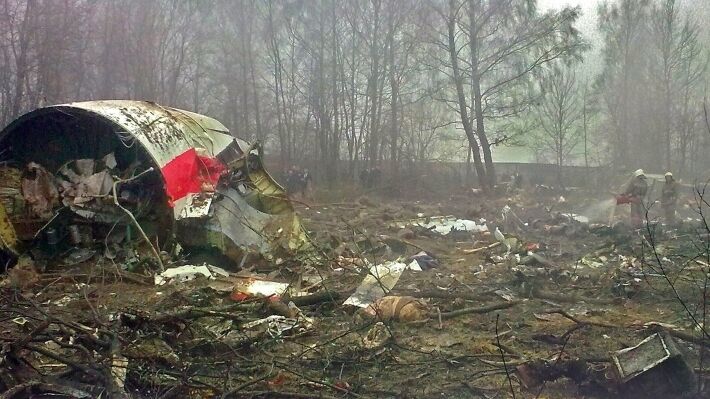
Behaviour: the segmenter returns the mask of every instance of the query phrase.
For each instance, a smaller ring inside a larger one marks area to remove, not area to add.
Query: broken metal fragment
[[[662,333],[655,333],[633,347],[623,349],[612,354],[612,359],[621,384],[621,391],[626,398],[677,397],[695,391],[696,379],[692,369],[686,362],[682,354],[673,340],[669,335]]]

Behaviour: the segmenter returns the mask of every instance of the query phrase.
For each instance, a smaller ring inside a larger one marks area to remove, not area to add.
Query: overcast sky
[[[599,4],[603,2],[603,0],[538,0],[539,5],[542,9],[553,8],[558,8],[566,5],[575,6],[580,6],[584,9],[594,9]]]

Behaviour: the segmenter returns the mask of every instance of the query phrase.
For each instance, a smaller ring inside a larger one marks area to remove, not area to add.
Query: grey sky
[[[543,9],[554,8],[558,8],[564,6],[581,6],[584,10],[589,9],[594,10],[598,4],[602,3],[604,0],[539,0],[538,2],[539,6]]]

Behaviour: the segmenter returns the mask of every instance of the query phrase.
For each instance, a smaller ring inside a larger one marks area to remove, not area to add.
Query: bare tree
[[[604,97],[609,119],[610,131],[614,133],[610,139],[613,143],[614,153],[612,157],[615,164],[620,167],[633,158],[630,152],[630,132],[632,128],[632,97],[641,95],[635,90],[642,86],[632,83],[633,78],[639,76],[638,72],[641,68],[638,64],[639,55],[644,45],[640,45],[645,31],[644,23],[649,9],[649,0],[622,0],[617,4],[605,4],[599,9],[600,21],[599,29],[604,36],[605,44],[604,53],[605,61],[604,70],[600,76],[600,84],[604,85]]]
[[[449,0],[448,12],[445,16],[448,58],[452,81],[457,93],[458,111],[472,150],[479,180],[484,187],[490,188],[495,182],[495,171],[491,148],[505,138],[504,132],[490,140],[490,120],[515,115],[529,106],[531,98],[525,87],[533,72],[542,66],[561,57],[573,56],[584,47],[573,24],[577,17],[577,10],[566,8],[560,11],[540,14],[531,2],[519,0],[492,1],[478,0]],[[485,169],[478,165],[477,157],[483,158]]]
[[[658,62],[653,75],[658,84],[661,95],[662,124],[663,156],[665,168],[671,170],[673,132],[679,125],[673,122],[678,120],[674,104],[678,104],[677,97],[687,107],[687,101],[692,97],[688,91],[689,86],[696,84],[702,73],[702,69],[697,67],[697,59],[700,54],[697,41],[698,27],[686,19],[684,22],[675,0],[664,0],[659,4],[654,4],[652,12],[651,25],[653,36],[653,45],[658,55]],[[681,86],[685,85],[685,91]],[[687,108],[684,113],[688,112]]]
[[[536,142],[539,149],[554,156],[554,162],[557,166],[557,177],[559,186],[563,187],[562,168],[569,159],[573,152],[578,146],[582,137],[583,127],[579,127],[579,122],[584,116],[575,72],[567,67],[555,66],[544,74],[541,81],[541,87],[542,97],[537,109],[540,130]]]

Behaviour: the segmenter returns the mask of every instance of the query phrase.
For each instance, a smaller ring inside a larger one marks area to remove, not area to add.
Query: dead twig
[[[565,311],[561,309],[554,309],[552,310],[545,311],[545,313],[550,314],[559,314],[568,319],[580,325],[588,325],[601,327],[606,328],[620,328],[619,326],[606,323],[593,321],[589,320],[581,320],[571,315]]]
[[[165,270],[164,265],[159,253],[148,237],[131,211],[121,205],[119,202],[117,194],[117,185],[127,183],[137,179],[150,172],[154,171],[153,166],[144,171],[128,179],[122,179],[116,178],[112,187],[112,193],[115,206],[122,210],[131,220],[141,234],[143,239],[150,247],[160,267],[161,271]]]
[[[466,254],[473,254],[486,250],[488,250],[493,249],[503,244],[500,242],[496,242],[494,243],[483,247],[472,249],[463,249],[462,252]]]
[[[661,324],[653,322],[646,323],[646,325],[651,331],[656,332],[663,332],[667,333],[672,336],[681,340],[705,347],[710,349],[710,340],[697,337],[691,334],[681,331],[662,326]]]
[[[501,358],[503,362],[503,365],[509,385],[511,393],[514,399],[516,399],[515,391],[512,384],[512,380],[507,366],[504,352],[500,344],[500,338],[498,332],[499,319],[500,315],[498,313],[496,316],[495,330],[496,336],[496,341],[498,344],[498,348],[500,352]]]
[[[566,295],[558,294],[540,289],[534,289],[532,294],[535,298],[544,299],[550,300],[556,302],[560,302],[573,303],[584,302],[592,304],[605,305],[620,303],[621,299],[603,299],[591,298],[574,295]]]
[[[41,323],[23,338],[11,344],[10,347],[11,352],[16,352],[24,347],[33,340],[33,338],[45,330],[49,327],[50,323],[49,321],[45,321]]]
[[[47,349],[37,346],[33,344],[26,344],[24,347],[27,349],[38,353],[49,358],[64,364],[84,373],[100,380],[104,379],[103,375],[93,368],[88,367],[84,365],[80,364],[75,361],[55,353]]]

